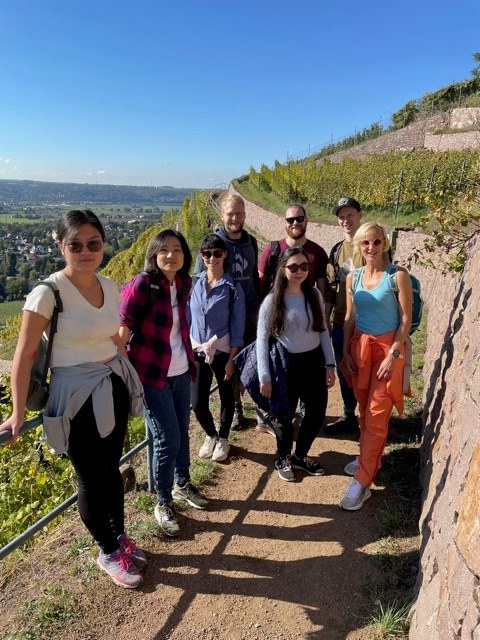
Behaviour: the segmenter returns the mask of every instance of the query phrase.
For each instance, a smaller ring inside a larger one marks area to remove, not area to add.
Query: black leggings
[[[107,437],[101,438],[98,432],[90,396],[70,423],[70,431],[68,449],[68,455],[76,471],[78,483],[78,507],[81,518],[86,527],[105,554],[110,554],[119,548],[117,537],[124,533],[124,491],[123,482],[119,469],[119,464],[127,428],[129,409],[129,393],[122,379],[113,372],[110,377],[112,382],[115,414],[115,427]]]
[[[195,362],[197,370],[197,377],[196,382],[191,384],[191,396],[192,408],[198,421],[208,436],[217,437],[217,432],[212,414],[209,408],[211,386],[214,374],[218,385],[221,407],[219,437],[228,439],[234,411],[233,375],[229,380],[224,380],[226,363],[230,357],[228,353],[217,353],[211,362],[207,365],[204,357],[195,354]]]
[[[305,412],[301,422],[296,444],[295,456],[302,459],[307,455],[324,421],[328,398],[328,389],[326,383],[325,361],[322,349],[319,347],[311,351],[300,353],[289,353],[288,374],[287,378],[289,402],[293,416],[299,399],[304,403]],[[293,426],[292,419],[286,419],[282,417],[273,417],[272,423],[277,439],[278,457],[283,458],[291,454],[293,443]]]

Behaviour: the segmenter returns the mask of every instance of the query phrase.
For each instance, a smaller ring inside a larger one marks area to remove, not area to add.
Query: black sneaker
[[[324,433],[327,435],[336,435],[341,433],[352,432],[358,431],[359,427],[357,415],[353,414],[345,414],[339,418],[334,422],[325,426],[324,429]]]
[[[290,460],[290,455],[285,458],[279,458],[276,460],[274,465],[281,480],[288,481],[288,482],[295,481],[295,477]]]
[[[291,466],[296,469],[300,469],[311,475],[316,476],[322,476],[325,472],[325,468],[321,464],[306,456],[302,459],[299,458],[295,455],[291,455]]]

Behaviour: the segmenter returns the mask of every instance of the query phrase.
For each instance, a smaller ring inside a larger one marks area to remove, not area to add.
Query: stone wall
[[[467,149],[476,149],[480,148],[480,131],[467,131],[469,132],[464,132],[440,134],[425,134],[425,148],[435,151],[451,151]]]
[[[439,114],[428,118],[419,120],[399,130],[387,133],[375,139],[356,146],[349,149],[332,154],[329,158],[332,162],[340,162],[346,157],[361,158],[369,154],[381,154],[391,150],[400,150],[424,148],[425,134],[439,127],[447,126],[448,115]]]
[[[428,311],[428,339],[424,370],[425,389],[424,432],[421,451],[422,468],[421,563],[409,640],[480,640],[480,383],[480,338],[479,334],[480,302],[478,275],[480,271],[480,238],[470,247],[469,258],[463,276],[442,274],[440,270],[412,267],[412,271],[420,278]],[[254,232],[269,240],[284,237],[283,221],[275,214],[246,202],[247,223]],[[399,231],[395,256],[401,264],[407,264],[414,250],[422,247],[423,237],[420,233]],[[308,236],[322,245],[328,251],[342,235],[332,214],[332,226],[309,223]]]

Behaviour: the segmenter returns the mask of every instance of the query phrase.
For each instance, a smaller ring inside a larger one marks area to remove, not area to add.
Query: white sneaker
[[[215,448],[217,441],[217,437],[211,437],[207,435],[203,444],[200,449],[198,454],[199,458],[211,458]]]
[[[371,497],[371,492],[369,488],[362,485],[354,478],[352,478],[348,488],[343,498],[339,504],[340,507],[346,510],[359,510],[367,499]]]
[[[224,438],[219,438],[215,446],[212,456],[212,460],[220,462],[225,460],[228,456],[230,447],[228,440]]]
[[[352,476],[354,476],[356,472],[360,467],[359,459],[359,455],[357,457],[345,466],[344,469],[345,474]],[[380,469],[382,465],[381,460],[378,465],[377,470],[379,470]]]
[[[359,459],[359,455],[357,457],[347,464],[344,468],[344,473],[350,476],[354,476],[356,472],[360,467]]]

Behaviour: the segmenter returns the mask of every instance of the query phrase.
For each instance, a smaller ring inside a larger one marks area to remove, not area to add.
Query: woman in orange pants
[[[369,487],[373,481],[380,463],[387,436],[389,419],[394,405],[400,415],[403,411],[403,372],[405,360],[405,343],[410,330],[412,310],[412,289],[408,271],[402,267],[390,265],[388,257],[389,241],[384,228],[376,223],[364,223],[354,236],[354,251],[361,253],[365,266],[348,275],[346,283],[347,291],[347,309],[344,328],[344,356],[342,367],[352,384],[359,405],[360,417],[360,456],[345,467],[347,471],[354,476],[339,506],[348,510],[358,510],[371,495]],[[391,273],[395,273],[397,296],[389,282]]]

